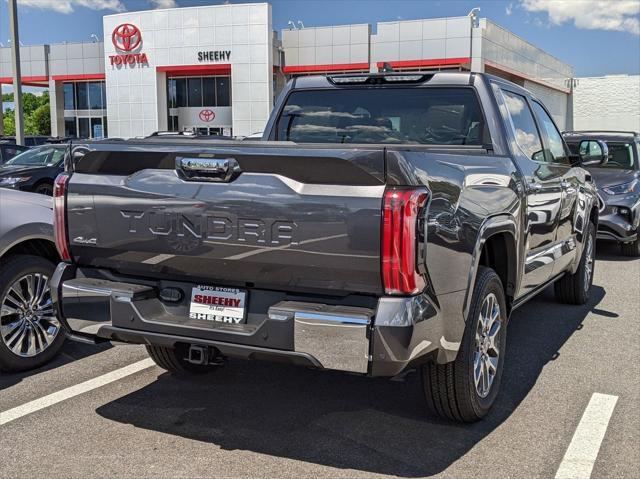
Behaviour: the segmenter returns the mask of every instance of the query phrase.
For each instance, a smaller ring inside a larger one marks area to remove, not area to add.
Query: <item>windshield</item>
[[[46,147],[44,148],[36,148],[24,151],[23,153],[17,155],[5,163],[5,165],[36,166],[56,166],[64,159],[65,149],[61,148]]]
[[[469,88],[413,88],[330,89],[293,92],[288,98],[277,127],[278,140],[302,143],[404,143],[446,145],[482,145],[485,128],[479,104],[474,91]]]

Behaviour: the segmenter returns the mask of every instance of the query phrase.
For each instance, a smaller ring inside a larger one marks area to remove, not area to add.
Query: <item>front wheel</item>
[[[40,183],[34,190],[35,193],[50,196],[52,196],[53,192],[53,184],[48,182],[43,182],[45,183]]]
[[[555,282],[554,288],[556,299],[561,302],[567,304],[582,305],[588,301],[590,290],[592,285],[595,265],[595,252],[596,242],[595,225],[590,222],[589,224],[581,259],[577,271],[573,274],[567,273]]]
[[[488,413],[496,399],[500,384],[506,350],[506,328],[507,314],[505,296],[501,281],[493,269],[481,267],[478,272],[464,334],[456,360],[446,364],[429,363],[422,366],[423,388],[428,408],[432,413],[447,419],[463,422],[473,422],[479,420]]]

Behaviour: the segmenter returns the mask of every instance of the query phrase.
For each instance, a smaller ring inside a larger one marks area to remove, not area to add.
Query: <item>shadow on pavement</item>
[[[339,468],[409,477],[431,475],[442,471],[466,453],[510,416],[533,387],[544,366],[558,357],[560,348],[580,327],[588,312],[594,310],[606,293],[602,287],[594,286],[591,302],[583,307],[559,305],[553,298],[552,288],[547,289],[539,298],[515,312],[510,323],[506,365],[499,400],[491,414],[482,422],[469,425],[458,425],[427,417],[424,412],[418,374],[410,374],[404,382],[373,379],[333,372],[314,371],[287,365],[233,361],[209,375],[181,380],[165,373],[150,385],[98,408],[97,412],[105,418],[147,429],[214,444],[227,450],[245,450]]]
[[[627,262],[636,260],[639,258],[628,256],[624,256],[621,251],[620,245],[613,241],[605,241],[599,240],[596,245],[596,259],[599,260],[611,261],[620,262]]]
[[[48,371],[63,366],[72,362],[101,352],[112,347],[109,343],[103,343],[99,345],[89,345],[67,340],[62,347],[60,351],[54,358],[54,359],[42,367],[31,370],[18,373],[0,373],[0,390],[10,387],[33,375]]]

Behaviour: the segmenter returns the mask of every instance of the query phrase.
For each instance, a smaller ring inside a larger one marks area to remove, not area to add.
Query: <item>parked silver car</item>
[[[0,189],[0,370],[10,372],[35,368],[50,360],[60,349],[64,340],[64,334],[54,312],[50,292],[49,281],[59,257],[55,247],[53,231],[52,199],[43,195]]]

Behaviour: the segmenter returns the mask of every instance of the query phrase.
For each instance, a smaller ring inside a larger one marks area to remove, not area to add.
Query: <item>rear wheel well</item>
[[[29,240],[23,241],[14,245],[8,250],[4,254],[1,259],[5,259],[15,255],[30,255],[42,257],[51,261],[56,264],[61,260],[56,249],[54,242],[44,239],[31,239]]]
[[[515,241],[512,235],[508,233],[496,233],[485,240],[480,257],[479,265],[491,268],[496,272],[500,279],[504,289],[508,312],[510,312],[511,306],[515,292],[516,262],[516,252]]]

